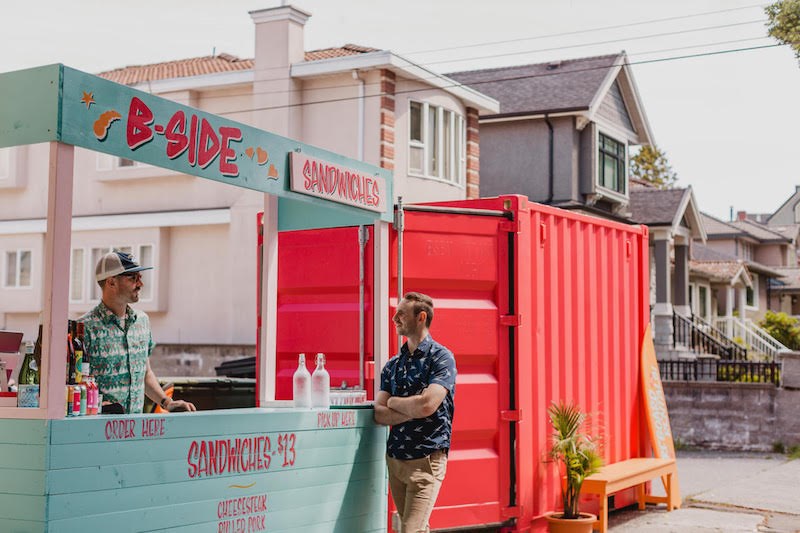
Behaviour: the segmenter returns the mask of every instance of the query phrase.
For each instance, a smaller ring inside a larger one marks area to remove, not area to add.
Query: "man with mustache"
[[[163,390],[149,364],[149,358],[155,345],[152,339],[149,318],[146,313],[133,309],[129,304],[137,302],[143,284],[141,271],[153,269],[136,263],[131,255],[115,249],[101,257],[96,266],[96,280],[102,291],[101,303],[78,320],[84,323],[84,335],[85,349],[91,363],[91,375],[95,377],[100,392],[103,396],[104,406],[108,403],[121,405],[123,413],[142,413],[144,404],[144,394],[167,411],[196,411],[192,403],[170,399]]]

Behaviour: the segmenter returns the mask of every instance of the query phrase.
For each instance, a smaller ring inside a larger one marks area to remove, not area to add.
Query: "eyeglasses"
[[[140,273],[136,272],[137,273],[124,273],[119,275],[118,277],[125,277],[135,282],[138,282],[142,280],[142,276]]]

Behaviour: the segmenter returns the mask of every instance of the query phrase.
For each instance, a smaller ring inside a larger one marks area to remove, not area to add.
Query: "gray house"
[[[576,209],[613,218],[628,219],[630,193],[627,173],[629,145],[653,144],[653,137],[625,53],[520,66],[453,73],[450,77],[500,101],[500,112],[480,116],[480,148],[481,196],[490,196],[511,193],[524,194],[534,201],[569,209]]]

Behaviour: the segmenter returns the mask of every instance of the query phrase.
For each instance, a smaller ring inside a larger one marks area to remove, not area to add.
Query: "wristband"
[[[159,403],[160,407],[163,409],[167,409],[167,406],[170,402],[171,404],[171,399],[167,396],[165,396]]]

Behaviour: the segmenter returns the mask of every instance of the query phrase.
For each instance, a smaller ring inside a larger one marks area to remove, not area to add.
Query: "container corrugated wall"
[[[484,216],[471,212],[405,212],[403,289],[428,293],[435,299],[436,311],[431,330],[433,337],[453,350],[459,371],[452,447],[447,476],[430,522],[434,529],[506,523],[511,531],[544,531],[542,515],[559,507],[560,482],[554,466],[544,462],[550,431],[546,411],[552,401],[572,400],[594,415],[594,428],[603,436],[605,456],[609,463],[646,454],[639,389],[640,343],[649,314],[647,229],[534,204],[521,195],[435,204],[431,206],[485,211]],[[292,233],[281,237],[279,260],[279,397],[287,397],[297,351],[326,351],[337,374],[350,379],[358,374],[357,321],[357,234],[355,228]],[[397,233],[391,232],[391,306],[397,305]],[[617,505],[632,502],[632,491],[616,495]],[[366,282],[368,295],[372,285],[369,265]],[[394,336],[389,349],[396,354]]]
[[[555,466],[544,462],[551,432],[546,412],[552,401],[574,401],[593,415],[593,427],[602,437],[606,461],[613,462],[645,454],[639,391],[639,366],[641,338],[648,319],[647,227],[626,225],[528,202],[523,196],[509,196],[492,199],[449,203],[440,205],[509,211],[514,215],[508,254],[511,262],[509,308],[497,310],[498,337],[507,341],[512,362],[508,380],[498,385],[512,394],[494,414],[500,434],[506,425],[516,440],[516,456],[499,462],[512,468],[510,491],[501,490],[503,515],[517,517],[512,531],[543,530],[542,515],[560,507],[560,481]],[[447,490],[468,493],[472,485],[448,485]],[[631,491],[617,495],[617,504],[633,501]],[[477,409],[497,409],[491,402],[476,402]],[[455,407],[459,409],[463,396],[459,388]],[[437,519],[438,505],[431,526],[442,527]],[[433,332],[440,336],[444,333],[434,325]],[[468,234],[466,218],[460,226]],[[499,369],[508,362],[499,360]],[[596,508],[596,501],[586,505]]]

